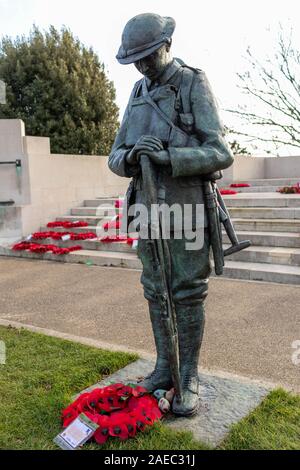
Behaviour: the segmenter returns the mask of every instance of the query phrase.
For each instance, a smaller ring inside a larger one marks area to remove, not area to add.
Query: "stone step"
[[[51,252],[42,254],[33,253],[28,250],[20,251],[14,251],[6,247],[0,247],[0,255],[31,259],[48,260],[69,263],[76,263],[100,266],[122,267],[132,269],[141,269],[142,266],[140,261],[135,253],[123,253],[111,251],[80,250],[66,255],[55,255]]]
[[[267,246],[263,247],[259,246],[251,246],[246,249],[226,257],[226,263],[227,260],[259,263],[278,264],[283,265],[300,266],[300,248],[293,248],[275,247]],[[224,250],[232,245],[223,244]]]
[[[228,207],[300,207],[300,195],[296,194],[283,194],[276,192],[269,191],[269,188],[266,188],[265,192],[255,191],[255,187],[251,188],[238,188],[237,191],[241,191],[234,195],[223,195],[225,202]],[[100,205],[114,206],[115,202],[118,198],[112,199],[99,198],[91,200],[84,200],[84,207],[98,207]]]
[[[238,180],[233,182],[236,183],[247,183],[251,185],[252,187],[255,186],[274,186],[278,187],[287,186],[293,185],[299,182],[300,182],[300,175],[299,177],[291,178],[276,178],[264,179],[260,179]]]
[[[264,193],[253,193],[249,194],[243,193],[239,193],[235,195],[224,195],[223,198],[227,207],[286,207],[290,207],[300,208],[300,194],[290,194],[270,193],[266,192]]]
[[[259,246],[282,247],[295,248],[300,248],[300,234],[292,232],[252,231],[246,231],[237,230],[236,233],[239,240],[250,240],[253,246]],[[224,243],[229,243],[229,239],[224,230],[222,233]]]
[[[289,266],[278,264],[270,264],[227,260],[224,269],[224,277],[236,279],[250,280],[281,283],[286,284],[293,284],[300,285],[300,267],[296,266]],[[214,273],[212,273],[213,277]]]
[[[72,222],[72,223],[80,221],[81,222],[86,222],[91,226],[95,226],[99,225],[102,226],[105,222],[109,221],[113,218],[111,217],[98,214],[97,216],[81,216],[67,215],[59,217],[56,218],[57,221],[65,221]],[[65,229],[62,230],[65,231]]]
[[[106,204],[104,203],[111,205],[111,204],[114,205],[115,203],[119,198],[118,196],[112,196],[110,197],[97,197],[96,199],[98,202],[99,200],[102,205],[102,203]]]
[[[136,253],[123,253],[111,251],[96,251],[82,250],[65,255],[69,258],[68,261],[73,262],[84,264],[90,264],[98,266],[102,266],[121,267],[132,269],[141,269],[142,267],[141,261],[137,257]]]
[[[281,207],[270,208],[266,207],[256,207],[252,208],[244,207],[229,207],[228,209],[232,217],[240,218],[273,219],[287,218],[292,219],[300,219],[300,207],[295,207],[291,208]],[[118,214],[122,213],[122,210],[111,207],[103,206],[97,207],[77,207],[71,209],[71,216],[97,216],[112,217]]]
[[[40,254],[31,253],[29,251],[15,252],[4,247],[0,249],[1,255],[35,259],[39,259],[102,266],[120,267],[134,269],[141,269],[141,263],[135,253],[123,253],[110,251],[100,251],[84,250],[71,253],[67,255],[53,255],[52,253]],[[300,267],[296,266],[289,266],[277,264],[256,263],[226,260],[226,264],[223,277],[238,279],[262,281],[289,284],[300,284]]]
[[[292,247],[296,248],[300,247],[300,234],[293,232],[288,232],[280,231],[282,232],[243,230],[236,230],[236,234],[240,240],[244,240],[249,239],[253,245],[262,246],[288,247],[292,248]],[[106,234],[103,235],[104,230],[101,230],[101,225],[100,227],[94,226],[86,226],[88,227],[73,228],[67,230],[68,232],[79,233],[83,233],[88,232],[95,233],[99,238],[106,235]],[[58,232],[65,232],[66,229],[58,227],[54,229],[50,229],[44,226],[43,225],[40,229],[41,232],[49,231],[52,230]],[[229,243],[228,237],[223,229],[223,237],[224,243]],[[108,230],[108,235],[110,232]]]
[[[254,186],[246,187],[232,188],[228,186],[224,185],[226,186],[219,186],[225,189],[228,189],[236,191],[238,193],[257,193],[261,192],[276,193],[278,188],[281,186]]]
[[[236,233],[240,240],[251,240],[252,245],[259,246],[279,247],[296,248],[300,248],[300,234],[292,232],[285,232],[245,231],[237,230]],[[93,226],[89,226],[84,228],[77,228],[69,229],[68,232],[79,233],[90,232],[96,234],[98,238],[103,237],[101,230],[97,230],[97,227]],[[229,243],[229,240],[224,230],[223,231],[223,243]],[[46,227],[41,227],[40,231],[43,232],[51,230]],[[56,228],[55,231],[59,232],[63,232],[66,230],[62,228]],[[112,242],[111,246],[118,246],[120,245]],[[132,236],[137,236],[137,234],[133,234]],[[105,245],[99,242],[101,246]],[[112,251],[119,251],[116,249]],[[86,241],[90,243],[90,240]]]
[[[236,230],[254,231],[258,231],[263,232],[263,231],[280,232],[295,232],[300,233],[300,219],[254,219],[232,218],[232,222]]]
[[[83,201],[83,206],[88,207],[99,207],[97,206],[102,205],[113,206],[114,208],[115,203],[118,198],[117,197],[115,198],[109,197],[111,198],[97,198]]]
[[[298,266],[300,265],[300,248],[273,247],[271,246],[255,246],[255,245],[227,257],[226,260],[267,263],[284,264]],[[123,253],[136,253],[135,249],[125,242],[109,243],[103,243],[97,239],[93,240],[65,241],[59,240],[46,239],[44,240],[35,240],[34,243],[47,244],[53,244],[61,247],[68,248],[78,243],[84,250],[93,251],[105,251]],[[225,243],[223,246],[224,250],[230,247],[231,245]]]
[[[100,224],[98,225],[89,225],[85,227],[79,227],[66,229],[62,227],[50,228],[43,226],[40,229],[41,232],[51,231],[60,232],[83,233],[89,232],[94,233],[99,237],[112,234],[112,230],[105,231],[102,227],[103,223],[110,221],[111,219],[109,216],[108,218],[104,218],[102,219]],[[60,217],[59,220],[61,220]],[[90,223],[90,221],[87,222]]]
[[[78,216],[96,216],[113,217],[121,212],[122,211],[118,208],[114,208],[113,204],[112,206],[104,205],[100,205],[96,207],[80,207],[72,208],[71,211],[71,215]]]
[[[254,219],[300,219],[300,207],[289,208],[281,207],[275,207],[271,208],[263,207],[256,207],[250,208],[246,207],[230,207],[228,209],[232,218],[245,218],[245,219],[249,218]]]
[[[83,240],[74,241],[70,240],[66,241],[58,240],[54,240],[49,238],[42,240],[32,240],[38,244],[52,244],[60,247],[67,248],[76,245],[80,245],[84,250],[93,251],[104,251],[124,253],[135,253],[136,251],[130,245],[125,242],[104,243],[99,240],[101,239]]]

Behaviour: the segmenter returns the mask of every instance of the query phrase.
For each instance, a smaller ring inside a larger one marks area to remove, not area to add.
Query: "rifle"
[[[176,322],[176,313],[171,290],[168,280],[171,280],[171,258],[167,240],[163,239],[162,232],[161,215],[158,211],[157,217],[151,217],[151,221],[150,225],[151,231],[151,237],[154,233],[154,238],[148,238],[147,243],[151,248],[154,272],[158,276],[160,287],[159,298],[161,309],[161,319],[168,343],[169,358],[171,374],[177,399],[179,403],[182,401],[182,390],[180,377],[179,360],[178,337]],[[143,183],[148,201],[148,210],[158,209],[158,198],[155,181],[155,171],[152,163],[147,155],[140,154],[140,163],[142,171]]]
[[[247,248],[252,244],[249,240],[239,241],[234,228],[227,208],[215,180],[222,178],[222,172],[216,172],[206,176],[204,180],[204,195],[205,203],[208,213],[208,223],[214,261],[215,271],[216,275],[223,275],[224,257]],[[232,244],[233,245],[224,251],[222,247],[222,239],[221,222],[223,225],[228,237]]]
[[[237,252],[249,247],[251,244],[250,240],[239,241],[234,228],[229,214],[223,198],[216,184],[214,183],[216,193],[219,206],[220,219],[224,227],[228,237],[233,245],[224,251],[224,257],[229,255]]]

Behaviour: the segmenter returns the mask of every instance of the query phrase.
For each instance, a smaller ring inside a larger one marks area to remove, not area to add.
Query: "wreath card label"
[[[99,427],[99,425],[91,420],[82,412],[64,431],[54,438],[54,442],[61,448],[64,450],[76,450],[84,444],[93,436],[95,432]]]

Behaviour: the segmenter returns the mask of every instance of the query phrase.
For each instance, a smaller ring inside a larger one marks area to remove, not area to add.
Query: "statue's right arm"
[[[119,129],[114,142],[108,161],[108,165],[111,171],[118,175],[118,176],[131,178],[139,173],[140,169],[138,164],[134,165],[128,163],[126,158],[132,149],[132,147],[127,147],[125,144],[127,126],[129,115],[130,102],[136,87],[134,87],[126,109]]]

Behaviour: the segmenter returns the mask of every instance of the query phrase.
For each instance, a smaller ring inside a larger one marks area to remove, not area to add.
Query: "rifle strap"
[[[192,75],[189,71],[189,68],[183,66],[182,77],[179,94],[180,93],[182,105],[183,112],[186,114],[191,113],[191,91],[194,80],[194,72]]]

